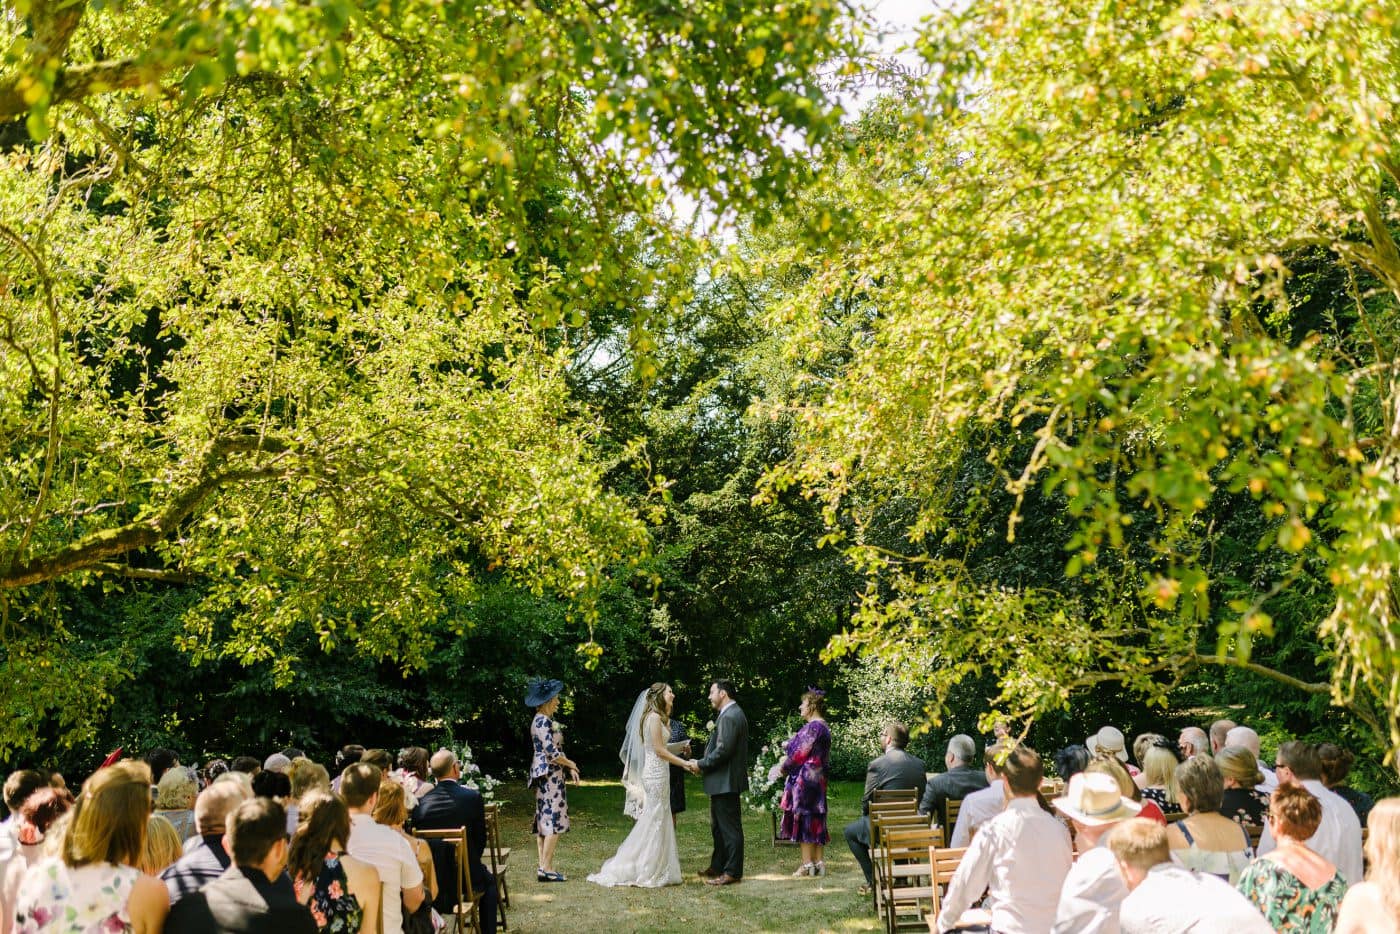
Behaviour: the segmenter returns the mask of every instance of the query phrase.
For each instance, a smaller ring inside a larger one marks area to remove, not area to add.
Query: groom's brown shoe
[[[706,867],[698,872],[698,876],[703,879],[708,880],[714,879],[721,874],[710,868]]]
[[[724,886],[738,884],[742,881],[742,877],[737,877],[731,876],[726,873],[709,880],[706,884],[714,886]]]

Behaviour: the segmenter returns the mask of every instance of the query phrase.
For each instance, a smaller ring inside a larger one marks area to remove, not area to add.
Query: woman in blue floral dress
[[[566,778],[579,781],[578,766],[563,753],[562,732],[552,718],[559,705],[563,684],[555,679],[531,681],[524,703],[536,710],[531,726],[533,755],[529,775],[529,784],[535,789],[536,806],[532,832],[536,837],[538,856],[537,882],[564,882],[567,877],[554,870],[553,861],[559,835],[570,830],[565,785]]]
[[[800,843],[803,864],[792,874],[796,877],[825,875],[824,846],[830,841],[827,826],[827,771],[830,755],[831,735],[824,718],[824,691],[809,689],[801,698],[800,711],[807,722],[787,744],[784,757],[775,767],[776,771],[787,776],[780,806],[783,814],[778,837]]]

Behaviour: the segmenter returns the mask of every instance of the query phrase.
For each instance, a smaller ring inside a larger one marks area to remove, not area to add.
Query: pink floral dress
[[[141,872],[133,867],[101,863],[76,868],[70,867],[57,858],[48,858],[31,867],[21,882],[15,905],[14,930],[18,934],[124,934],[134,929],[128,910],[128,902]]]

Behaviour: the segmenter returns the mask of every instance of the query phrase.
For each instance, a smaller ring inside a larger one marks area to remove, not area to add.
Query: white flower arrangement
[[[770,734],[766,743],[762,746],[749,774],[749,788],[745,795],[746,802],[752,810],[774,814],[780,813],[780,805],[785,785],[785,775],[769,776],[784,754],[785,744],[795,732],[791,723],[784,723]]]
[[[455,747],[449,742],[442,747],[453,752],[461,768],[462,776],[459,784],[478,791],[487,803],[495,803],[495,790],[502,783],[490,775],[482,772],[481,768],[473,761],[473,755],[469,745],[464,742]]]

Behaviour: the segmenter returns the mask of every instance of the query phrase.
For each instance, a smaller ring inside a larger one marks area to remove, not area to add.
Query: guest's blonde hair
[[[72,811],[69,827],[63,838],[61,858],[66,865],[76,868],[96,863],[137,866],[142,858],[148,817],[151,813],[151,770],[145,762],[128,759],[100,769],[86,781]]]
[[[1253,752],[1243,747],[1224,747],[1216,754],[1215,761],[1223,777],[1237,781],[1242,787],[1252,788],[1262,783],[1264,779]]]
[[[182,856],[182,841],[178,832],[167,818],[159,814],[152,814],[148,819],[146,827],[146,836],[141,859],[138,868],[148,875],[157,876]]]
[[[1166,798],[1170,810],[1177,808],[1177,789],[1175,777],[1175,771],[1179,761],[1175,754],[1162,746],[1154,746],[1148,749],[1143,762],[1143,769],[1148,787],[1162,787],[1166,789]]]
[[[186,768],[178,766],[167,770],[157,784],[155,805],[158,809],[169,810],[182,810],[192,808],[197,794],[198,788],[193,774]]]
[[[1170,860],[1170,850],[1166,828],[1153,820],[1142,818],[1131,818],[1120,823],[1108,835],[1108,846],[1115,857],[1127,866],[1143,871]]]
[[[293,760],[287,772],[291,789],[290,795],[293,801],[298,801],[308,792],[314,789],[330,791],[331,785],[329,774],[323,766],[305,757],[299,757]]]
[[[376,823],[391,826],[401,824],[407,819],[408,813],[404,788],[392,779],[384,779],[379,786],[378,797],[372,816]]]
[[[1400,923],[1400,891],[1397,891],[1396,879],[1400,877],[1400,798],[1390,797],[1376,802],[1368,817],[1368,838],[1365,845],[1365,852],[1369,866],[1366,873],[1366,880],[1376,884],[1392,921]]]

